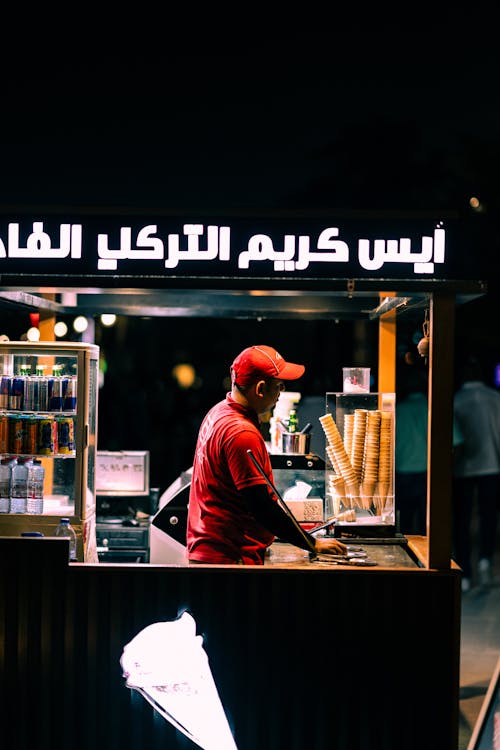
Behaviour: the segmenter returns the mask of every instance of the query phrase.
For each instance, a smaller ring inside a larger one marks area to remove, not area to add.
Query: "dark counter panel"
[[[315,750],[381,748],[387,749],[456,748],[458,729],[459,603],[459,572],[418,569],[279,567],[252,568],[237,566],[66,565],[55,540],[0,539],[1,706],[8,723],[11,746],[33,750],[79,749],[196,748],[158,715],[143,698],[126,687],[119,663],[124,646],[148,624],[175,619],[186,609],[193,615],[239,750]]]

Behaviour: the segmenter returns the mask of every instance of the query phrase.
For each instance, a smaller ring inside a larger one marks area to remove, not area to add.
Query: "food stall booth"
[[[203,317],[301,317],[372,321],[378,328],[377,395],[395,394],[396,331],[398,316],[415,315],[427,322],[429,402],[427,535],[420,537],[381,539],[368,551],[374,565],[331,564],[277,541],[263,567],[188,565],[184,562],[137,564],[100,563],[85,556],[86,545],[80,543],[80,561],[69,564],[63,542],[48,535],[36,538],[18,536],[19,526],[0,521],[2,643],[2,702],[16,747],[65,748],[69,732],[73,748],[112,747],[303,748],[454,748],[458,747],[460,634],[460,571],[451,558],[451,521],[453,346],[456,307],[486,293],[485,283],[462,275],[457,248],[463,245],[459,222],[454,216],[341,216],[187,217],[40,212],[8,216],[0,224],[0,304],[40,312],[48,326],[58,312],[145,314]],[[82,530],[95,509],[93,482],[77,482],[70,515]],[[98,419],[85,411],[77,428],[80,449],[95,452],[98,442]],[[171,630],[161,639],[149,638],[150,626],[182,628],[181,646],[169,662]],[[203,642],[203,667],[193,666],[191,655]],[[6,373],[12,360],[8,342],[4,343]],[[203,692],[209,682],[212,694],[204,701]],[[93,462],[85,455],[86,472]]]

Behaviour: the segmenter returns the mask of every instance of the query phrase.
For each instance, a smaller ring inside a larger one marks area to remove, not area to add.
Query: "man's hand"
[[[326,554],[347,555],[347,548],[344,544],[337,540],[333,538],[319,538],[315,540],[315,546],[317,554]]]

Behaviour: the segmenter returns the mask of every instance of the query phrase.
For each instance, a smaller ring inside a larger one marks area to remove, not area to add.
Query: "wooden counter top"
[[[362,570],[375,569],[382,567],[395,568],[418,568],[418,564],[407,552],[404,545],[398,543],[392,544],[364,544],[351,542],[350,546],[359,547],[367,553],[367,558],[375,562],[377,566],[357,566],[320,560],[311,561],[308,552],[286,543],[276,541],[270,548],[265,560],[265,566],[289,568],[309,568],[314,569],[321,568],[326,569],[345,568]]]

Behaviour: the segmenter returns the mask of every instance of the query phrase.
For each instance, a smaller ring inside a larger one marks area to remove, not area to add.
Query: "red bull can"
[[[4,409],[8,409],[10,406],[10,398],[12,378],[9,376],[2,376],[0,382],[0,408]]]
[[[48,378],[48,409],[51,411],[61,411],[63,406],[62,382],[61,378],[57,376]]]
[[[76,376],[66,376],[68,377],[63,377],[62,382],[63,408],[64,411],[76,411],[77,391],[77,381]]]
[[[58,453],[63,454],[73,454],[75,450],[75,440],[74,419],[71,417],[58,417],[57,422],[58,448]]]
[[[10,394],[9,399],[9,408],[15,410],[21,410],[24,406],[24,398],[25,376],[12,377]]]
[[[43,455],[53,455],[58,452],[57,437],[57,425],[55,419],[50,417],[38,419],[38,454]]]

